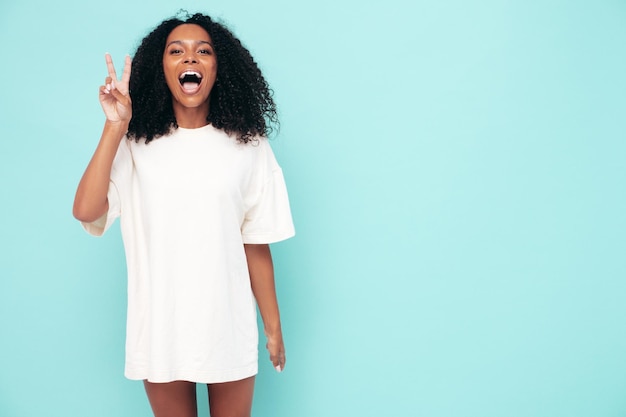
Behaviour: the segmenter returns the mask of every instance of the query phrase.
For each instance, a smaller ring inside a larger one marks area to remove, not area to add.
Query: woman
[[[196,417],[195,383],[205,383],[208,387],[211,416],[250,416],[258,349],[255,298],[264,323],[270,360],[279,372],[285,367],[285,355],[269,244],[294,236],[284,179],[266,138],[277,115],[269,87],[249,53],[227,29],[201,13],[183,19],[167,19],[144,38],[133,60],[127,56],[121,81],[117,77],[110,55],[105,55],[109,74],[98,94],[106,119],[100,141],[78,187],[74,204],[74,215],[93,235],[100,235],[120,216],[128,270],[128,308],[125,376],[143,381],[155,417]]]

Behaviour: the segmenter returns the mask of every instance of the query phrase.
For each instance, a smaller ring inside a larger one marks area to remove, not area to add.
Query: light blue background
[[[272,371],[261,342],[261,366],[254,403],[255,416],[323,417],[346,416],[513,417],[625,416],[626,412],[626,1],[334,1],[298,2],[282,0],[189,2],[118,0],[105,2],[12,0],[0,4],[1,65],[0,114],[0,234],[0,417],[65,416],[151,416],[142,385],[123,378],[125,310],[125,265],[118,227],[100,240],[88,237],[70,215],[75,187],[97,143],[103,121],[96,92],[106,73],[103,55],[109,50],[119,66],[150,28],[182,7],[224,18],[254,54],[275,91],[283,126],[273,145],[287,178],[298,237],[273,246],[289,366],[281,376]]]

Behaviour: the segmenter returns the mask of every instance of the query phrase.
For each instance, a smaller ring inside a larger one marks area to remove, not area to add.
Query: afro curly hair
[[[178,126],[175,117],[172,102],[172,95],[166,83],[162,63],[167,38],[173,29],[182,24],[196,24],[205,29],[212,40],[218,64],[217,77],[210,94],[210,111],[206,121],[230,135],[234,135],[241,143],[247,143],[259,136],[268,136],[278,124],[276,106],[272,97],[272,91],[250,53],[234,35],[222,24],[214,21],[207,15],[197,13],[191,16],[169,18],[161,23],[142,40],[134,56],[129,85],[133,115],[130,122],[127,137],[138,141],[143,138],[147,144],[152,140],[169,133]]]

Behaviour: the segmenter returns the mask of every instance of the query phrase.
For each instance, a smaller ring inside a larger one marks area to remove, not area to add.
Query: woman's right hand
[[[132,105],[129,90],[129,83],[131,71],[131,57],[126,55],[122,78],[118,81],[115,69],[110,55],[107,53],[105,57],[108,71],[108,75],[105,80],[105,85],[99,87],[99,100],[105,114],[107,121],[115,123],[128,123],[132,116]]]

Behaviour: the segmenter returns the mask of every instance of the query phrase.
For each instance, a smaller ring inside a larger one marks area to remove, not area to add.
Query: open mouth
[[[187,93],[194,93],[198,90],[202,80],[202,77],[200,73],[193,71],[185,71],[179,76],[179,81],[183,89]]]

